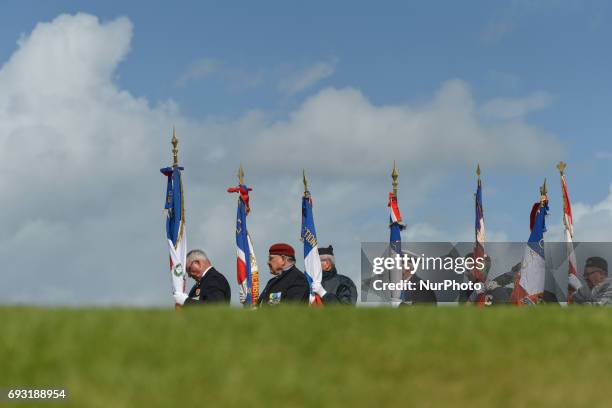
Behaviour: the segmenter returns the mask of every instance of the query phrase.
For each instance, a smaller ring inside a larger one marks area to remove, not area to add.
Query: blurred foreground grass
[[[252,311],[224,308],[193,308],[177,313],[172,310],[105,309],[51,309],[0,307],[0,387],[68,388],[68,401],[50,406],[103,407],[174,406],[227,406],[246,407],[269,406],[540,406],[610,406],[607,384],[612,384],[612,309],[543,307],[527,308],[422,307],[397,309],[377,308],[290,308]],[[22,402],[14,406],[29,406]]]

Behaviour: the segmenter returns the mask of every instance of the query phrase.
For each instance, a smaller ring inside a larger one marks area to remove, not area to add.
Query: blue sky
[[[380,126],[420,126],[423,116],[430,118],[423,135],[436,123],[435,117],[454,118],[453,109],[461,112],[463,103],[474,105],[470,116],[486,140],[491,129],[492,158],[480,158],[454,146],[470,143],[468,123],[461,137],[453,138],[453,122],[431,132],[435,155],[425,139],[414,143],[427,149],[425,164],[406,157],[413,154],[411,140],[395,144],[392,133],[380,140],[373,130],[354,129],[372,137],[361,147],[384,151],[381,156],[400,163],[400,204],[409,225],[426,224],[425,239],[462,237],[473,221],[474,169],[477,161],[482,161],[486,225],[494,237],[519,241],[528,238],[528,213],[544,177],[548,177],[551,197],[551,224],[558,224],[561,212],[558,174],[553,164],[562,158],[566,163],[571,197],[584,212],[584,225],[607,229],[607,222],[597,222],[610,199],[612,157],[610,101],[612,62],[612,5],[605,1],[545,1],[393,2],[209,2],[76,2],[72,1],[30,2],[6,1],[0,5],[0,64],[8,66],[21,35],[26,42],[39,23],[50,23],[60,15],[82,13],[96,17],[102,26],[125,16],[131,27],[119,30],[127,48],[111,52],[117,59],[110,74],[111,88],[147,105],[150,115],[159,119],[159,133],[144,139],[154,147],[149,165],[152,173],[164,164],[160,158],[169,150],[166,139],[173,120],[178,123],[184,149],[195,149],[185,154],[188,182],[195,202],[190,230],[195,242],[209,244],[212,221],[197,213],[233,213],[232,205],[219,200],[225,193],[214,182],[241,160],[226,154],[236,145],[222,142],[237,135],[235,143],[244,143],[252,133],[254,146],[274,146],[284,130],[307,135],[315,129],[302,130],[311,116],[333,125],[334,101],[352,103]],[[386,239],[385,192],[391,181],[374,156],[362,166],[373,171],[354,175],[364,183],[351,185],[348,192],[381,197],[381,206],[369,202],[338,215],[335,209],[317,209],[330,224],[316,227],[335,241],[342,238],[334,232],[344,223],[351,225],[350,238],[360,241]],[[317,184],[326,192],[341,191],[351,178],[351,171],[329,165],[329,160],[351,163],[362,160],[339,148],[333,157],[311,165],[314,192]],[[266,163],[279,159],[261,147],[266,160],[248,162],[256,192],[273,199],[275,167]],[[299,175],[302,163],[290,158],[278,164],[279,178],[290,180],[292,159]],[[525,155],[512,141],[515,124],[525,136]],[[322,150],[334,144],[332,130],[317,140]],[[582,231],[582,239],[601,239],[603,233]],[[152,185],[154,180],[134,177],[131,182]],[[269,242],[255,242],[261,257]],[[411,111],[402,120],[394,117],[402,108]],[[126,132],[139,132],[145,127],[125,125]],[[86,141],[93,147],[100,141],[93,133]],[[120,187],[108,187],[108,194],[119,194]],[[164,186],[161,180],[153,189],[159,195]],[[405,238],[419,239],[418,229]],[[92,192],[87,201],[96,201],[98,193]],[[339,132],[352,132],[340,123]],[[37,220],[60,222],[40,216]],[[338,203],[329,198],[329,207]],[[14,92],[32,94],[23,89]]]

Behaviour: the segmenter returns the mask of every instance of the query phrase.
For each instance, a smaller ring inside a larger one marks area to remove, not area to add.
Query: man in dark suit
[[[332,244],[327,247],[320,247],[318,250],[320,258],[322,270],[322,280],[320,285],[314,282],[312,286],[312,291],[320,295],[324,304],[328,305],[332,304],[355,305],[358,297],[356,286],[350,278],[337,272]]]
[[[304,304],[308,303],[310,289],[305,276],[300,270],[295,267],[295,251],[290,245],[282,243],[271,245],[269,252],[268,264],[271,274],[275,276],[268,281],[265,288],[261,294],[258,301],[258,306],[276,305],[290,303],[299,303]]]
[[[200,304],[204,305],[217,304],[229,304],[231,299],[231,292],[228,282],[224,276],[213,267],[205,252],[199,249],[194,249],[187,254],[186,261],[186,270],[189,276],[197,282],[193,287],[188,295],[181,293],[174,295],[176,303],[183,305],[187,305]]]

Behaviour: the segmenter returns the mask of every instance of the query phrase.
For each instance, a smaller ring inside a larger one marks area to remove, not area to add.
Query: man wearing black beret
[[[308,282],[305,276],[295,265],[295,251],[290,245],[283,243],[279,243],[271,246],[269,252],[268,265],[271,273],[274,277],[269,280],[259,298],[258,305],[263,306],[290,303],[308,303],[309,295],[309,287]]]
[[[330,244],[328,247],[319,248],[319,253],[323,274],[320,288],[316,283],[313,283],[313,291],[321,296],[324,304],[336,304],[355,305],[357,300],[357,290],[355,285],[349,277],[338,274],[335,265],[335,260],[333,248]]]

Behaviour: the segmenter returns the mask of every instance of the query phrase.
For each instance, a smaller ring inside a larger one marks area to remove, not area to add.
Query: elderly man
[[[573,298],[575,303],[583,304],[612,305],[612,278],[608,277],[608,265],[606,260],[600,257],[591,257],[586,260],[583,275],[588,287],[584,287],[581,281],[574,276],[570,277],[569,285],[575,291]]]
[[[333,248],[330,244],[327,248],[319,248],[319,255],[323,272],[321,284],[313,283],[312,288],[313,292],[319,295],[322,299],[324,304],[336,304],[355,305],[357,300],[357,290],[355,285],[351,279],[346,276],[338,274],[335,265],[335,260]]]
[[[194,279],[196,283],[191,290],[189,295],[182,293],[174,294],[175,302],[180,305],[184,305],[201,304],[205,305],[214,304],[229,304],[231,297],[230,287],[226,278],[213,267],[205,252],[199,249],[194,249],[187,254],[186,261],[186,270],[189,276]]]
[[[275,305],[289,303],[307,303],[309,296],[309,286],[305,276],[295,265],[295,251],[290,245],[283,243],[279,243],[271,246],[269,252],[268,265],[273,278],[269,280],[261,294],[258,301],[259,306]]]

